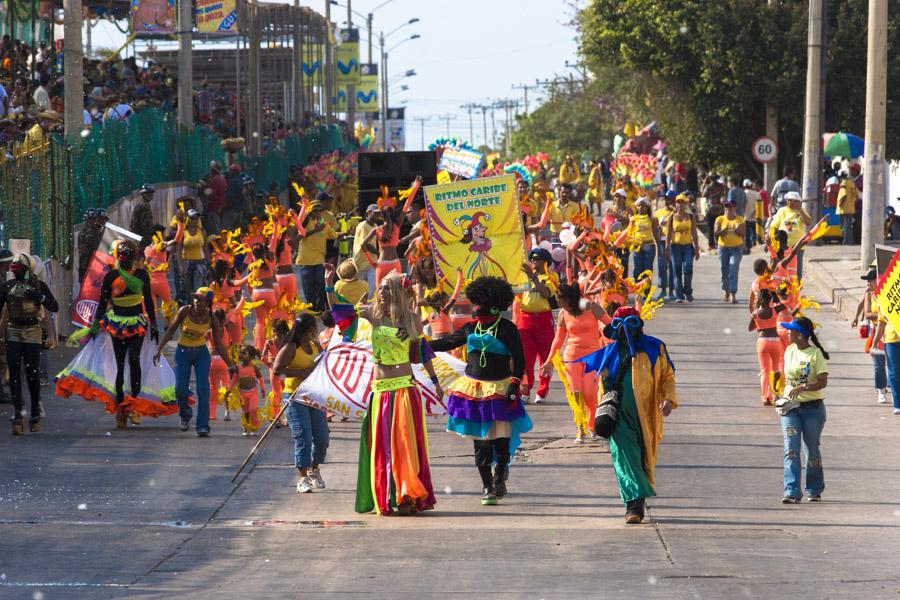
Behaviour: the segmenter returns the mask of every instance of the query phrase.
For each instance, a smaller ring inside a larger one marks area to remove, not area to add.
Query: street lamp
[[[422,38],[420,34],[414,34],[409,37],[402,40],[387,50],[385,50],[385,38],[397,31],[401,28],[419,21],[419,18],[412,18],[407,22],[396,28],[387,34],[381,33],[379,39],[381,53],[382,99],[382,137],[385,150],[387,150],[387,116],[389,101],[389,89],[388,66],[387,64],[389,53],[399,46],[409,41]],[[410,69],[405,76],[413,76],[416,72]],[[412,75],[408,74],[412,71]]]

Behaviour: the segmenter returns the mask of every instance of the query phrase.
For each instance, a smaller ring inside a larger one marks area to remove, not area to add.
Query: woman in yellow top
[[[295,322],[284,344],[277,354],[272,368],[277,376],[285,377],[282,395],[282,403],[290,403],[286,413],[294,440],[295,465],[299,472],[297,493],[308,493],[315,489],[325,489],[326,485],[318,467],[324,462],[329,442],[329,431],[324,407],[306,403],[303,398],[296,397],[295,392],[304,379],[310,375],[315,367],[317,356],[323,351],[317,340],[316,318],[305,312]]]
[[[195,370],[197,393],[197,417],[195,426],[198,437],[206,437],[210,434],[209,419],[210,410],[209,403],[210,392],[209,377],[211,355],[206,344],[207,334],[211,335],[214,347],[226,364],[230,374],[235,370],[222,340],[222,324],[211,310],[214,294],[210,287],[199,287],[194,294],[192,304],[180,308],[175,319],[165,333],[153,358],[155,364],[158,363],[163,348],[174,335],[176,331],[180,331],[175,357],[176,395],[181,421],[179,426],[183,432],[188,430],[193,412],[189,404],[189,388],[191,369]]]
[[[187,211],[187,221],[181,236],[177,243],[178,269],[182,282],[180,288],[182,296],[186,296],[189,291],[196,289],[197,285],[205,279],[205,269],[207,261],[206,236],[200,224],[200,214],[195,208]],[[178,299],[182,304],[187,304],[187,297],[182,297]]]
[[[680,303],[684,301],[693,302],[692,286],[693,262],[700,258],[696,219],[688,210],[690,198],[682,193],[676,197],[676,205],[675,212],[668,221],[667,231],[667,254],[671,259],[674,271],[676,303]]]
[[[398,273],[390,272],[379,282],[374,303],[370,306],[338,304],[332,287],[325,288],[337,328],[349,339],[354,339],[359,317],[372,324],[372,357],[374,365],[369,402],[362,426],[355,510],[361,513],[375,511],[380,515],[400,514],[405,515],[433,508],[436,501],[430,474],[425,417],[426,410],[418,384],[414,378],[412,364],[421,363],[429,375],[435,390],[424,402],[429,406],[442,398],[443,392],[432,364],[433,353],[422,333],[421,321],[414,309],[410,282]],[[334,266],[326,265],[326,277],[330,280],[333,276]]]
[[[640,245],[640,250],[634,252],[633,267],[633,277],[636,281],[644,271],[653,271],[653,264],[660,241],[659,221],[652,215],[650,203],[646,198],[641,197],[635,203],[636,214],[630,220],[636,231],[632,240],[635,246]]]
[[[675,210],[675,192],[667,192],[662,198],[664,203],[663,208],[657,209],[654,215],[657,220],[660,238],[657,260],[659,294],[657,300],[663,298],[668,291],[668,301],[676,300],[674,277],[674,268],[670,255],[666,252],[669,227],[669,222]]]
[[[738,285],[739,266],[742,258],[746,224],[743,217],[736,214],[736,208],[734,202],[726,200],[723,204],[726,213],[716,218],[714,226],[714,236],[717,242],[721,269],[721,283],[724,294],[723,301],[737,304],[736,294]]]
[[[824,402],[824,390],[828,382],[828,364],[829,354],[822,347],[814,331],[814,323],[805,317],[799,317],[782,327],[789,330],[790,344],[784,354],[785,396],[796,405],[781,406],[781,401],[777,402],[784,438],[784,491],[783,504],[799,504],[801,497],[801,443],[805,447],[806,463],[806,494],[809,502],[819,502],[825,486],[821,454],[819,444],[826,417]]]

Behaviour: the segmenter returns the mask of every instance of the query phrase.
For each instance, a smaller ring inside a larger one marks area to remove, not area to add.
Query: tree
[[[807,0],[783,0],[772,6],[759,0],[593,0],[577,17],[582,58],[596,78],[597,87],[620,103],[632,121],[657,120],[674,160],[709,165],[740,172],[758,168],[750,155],[751,141],[763,131],[765,105],[770,101],[779,112],[781,155],[782,163],[796,164],[802,139],[806,60]],[[862,134],[864,113],[867,0],[826,0],[829,32],[826,102],[826,130],[851,130]],[[900,124],[890,109],[892,100],[900,100],[900,85],[890,88],[888,126]],[[900,25],[900,0],[892,0],[892,22],[888,29],[894,33]],[[893,34],[888,56],[896,55],[897,36]],[[896,136],[889,144],[888,152],[900,150]],[[898,74],[896,60],[889,77]]]
[[[527,116],[518,116],[516,130],[512,133],[511,148],[513,156],[523,156],[540,152],[548,153],[554,163],[560,162],[565,155],[571,154],[585,160],[611,153],[611,142],[622,116],[621,111],[614,107],[600,94],[593,83],[586,84],[562,81],[552,86],[549,99]]]

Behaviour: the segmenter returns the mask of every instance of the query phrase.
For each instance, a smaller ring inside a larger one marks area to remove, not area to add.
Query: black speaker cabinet
[[[366,152],[358,154],[358,181],[359,185],[358,200],[358,209],[362,215],[367,206],[376,202],[381,193],[380,188],[383,184],[389,186],[392,196],[399,190],[408,188],[418,175],[423,178],[423,186],[436,184],[437,169],[435,153],[430,151],[411,151],[407,152]],[[416,202],[424,203],[424,192],[420,188]]]

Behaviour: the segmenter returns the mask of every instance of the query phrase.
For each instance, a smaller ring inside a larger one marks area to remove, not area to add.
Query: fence
[[[155,109],[147,109],[133,114],[128,123],[116,122],[96,127],[86,136],[67,147],[61,138],[55,137],[40,149],[26,152],[19,147],[11,149],[12,160],[0,161],[0,207],[3,211],[7,237],[31,238],[32,252],[46,258],[54,256],[64,263],[72,252],[74,226],[87,208],[108,206],[146,183],[161,183],[177,181],[195,182],[208,171],[210,160],[225,161],[220,138],[208,128],[198,127],[191,131],[181,130],[176,126],[174,114]],[[238,160],[256,181],[258,190],[266,190],[272,182],[285,183],[291,164],[305,165],[311,157],[333,151],[351,149],[338,127],[321,127],[314,131],[284,140],[281,147],[256,158],[239,156]]]

